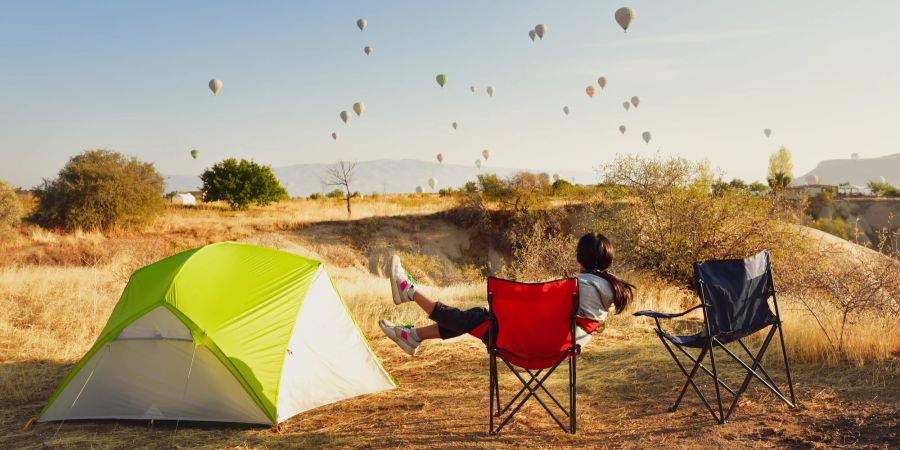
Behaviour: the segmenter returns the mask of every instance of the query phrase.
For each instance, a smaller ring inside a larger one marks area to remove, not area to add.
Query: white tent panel
[[[158,307],[147,313],[121,331],[117,338],[121,340],[128,339],[171,339],[188,341],[192,341],[191,333],[185,325],[172,313],[164,307]]]
[[[117,339],[100,349],[79,371],[42,417],[41,421],[77,419],[128,419],[193,420],[272,424],[226,367],[204,346],[194,347],[189,331],[171,312],[161,307],[146,314],[121,332]]]
[[[277,419],[279,423],[301,412],[350,397],[387,390],[395,387],[389,375],[383,370],[350,317],[324,269],[320,268],[302,303],[289,345],[283,367],[277,402]]]

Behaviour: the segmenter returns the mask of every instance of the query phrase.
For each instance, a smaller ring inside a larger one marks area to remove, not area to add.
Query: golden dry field
[[[145,232],[61,234],[26,225],[0,243],[0,437],[0,448],[535,448],[566,447],[591,448],[769,448],[900,447],[900,321],[895,317],[872,317],[854,322],[845,360],[836,360],[813,318],[788,297],[781,300],[787,344],[792,361],[799,408],[790,410],[760,386],[753,383],[729,423],[715,426],[700,402],[689,393],[677,413],[666,412],[684,380],[653,332],[651,320],[624,314],[612,317],[578,359],[578,435],[562,434],[534,401],[498,436],[487,435],[488,359],[481,343],[469,337],[426,343],[418,355],[410,358],[381,334],[376,322],[382,318],[425,325],[428,319],[413,305],[393,306],[384,272],[392,252],[400,253],[425,292],[449,304],[464,306],[485,304],[484,270],[475,263],[495,260],[490,247],[472,237],[471,231],[443,220],[440,214],[454,204],[444,198],[400,196],[357,201],[350,221],[341,202],[296,200],[236,213],[220,207],[172,208]],[[98,336],[132,271],[175,252],[221,240],[235,240],[273,247],[323,260],[348,306],[388,371],[401,382],[396,390],[346,400],[295,416],[278,429],[254,426],[195,423],[155,423],[136,421],[86,421],[37,424],[25,433],[21,427],[38,412],[62,378]],[[689,291],[642,272],[619,274],[638,286],[633,310],[679,311],[697,301]],[[773,347],[765,364],[777,382],[784,381],[777,347]],[[673,324],[679,331],[698,326],[700,318],[691,314]],[[731,383],[738,384],[740,373],[735,365],[726,365]],[[512,374],[501,379],[508,390],[514,387]],[[551,387],[562,389],[564,374]],[[713,387],[706,379],[700,387]]]

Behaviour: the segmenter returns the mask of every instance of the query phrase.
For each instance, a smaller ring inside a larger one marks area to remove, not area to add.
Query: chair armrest
[[[636,312],[632,315],[637,316],[644,316],[651,317],[655,319],[663,318],[668,319],[682,316],[694,310],[703,306],[702,304],[699,304],[682,312],[678,313],[664,313],[648,310],[644,310]]]

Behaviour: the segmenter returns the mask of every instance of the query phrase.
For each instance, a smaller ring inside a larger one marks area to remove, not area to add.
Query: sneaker
[[[391,282],[393,302],[397,305],[406,302],[411,301],[416,282],[413,278],[402,266],[398,255],[392,256],[391,271]]]
[[[411,333],[413,326],[408,324],[396,325],[387,320],[380,320],[379,324],[384,334],[392,340],[406,352],[410,355],[415,355],[420,344],[421,344],[421,340],[415,339]]]

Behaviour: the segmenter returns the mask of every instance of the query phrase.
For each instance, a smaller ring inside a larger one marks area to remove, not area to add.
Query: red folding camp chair
[[[535,284],[522,283],[490,277],[487,282],[490,319],[470,333],[480,338],[485,332],[489,333],[488,346],[490,357],[490,409],[489,430],[491,434],[496,434],[503,428],[530,398],[534,398],[564,431],[574,434],[576,430],[576,368],[575,357],[580,349],[575,340],[576,314],[578,310],[578,284],[575,278]],[[569,365],[569,405],[568,410],[545,388],[544,383],[561,363],[567,360]],[[501,407],[497,363],[498,357],[524,385],[505,407]],[[545,393],[569,420],[568,428],[554,413],[542,397]],[[495,417],[503,421],[494,429]],[[515,402],[515,407],[505,416]]]

